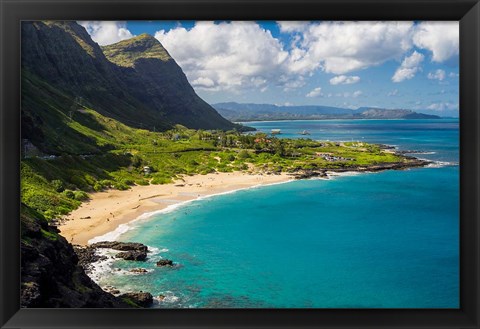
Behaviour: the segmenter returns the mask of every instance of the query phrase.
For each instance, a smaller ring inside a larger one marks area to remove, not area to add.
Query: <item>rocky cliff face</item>
[[[82,308],[86,307],[97,308],[109,308],[132,307],[132,303],[112,295],[104,291],[86,275],[83,269],[78,263],[78,258],[72,247],[58,232],[55,227],[50,227],[45,219],[32,209],[22,205],[21,216],[22,233],[21,244],[21,307],[29,307]]]
[[[147,34],[142,35],[107,46],[101,47],[108,60],[120,67],[127,85],[134,87],[130,89],[137,99],[142,99],[149,107],[160,109],[169,120],[196,129],[214,129],[220,127],[233,127],[231,123],[222,117],[207,103],[197,96],[180,67],[163,47],[158,40]]]
[[[49,21],[45,22],[22,22],[22,136],[47,153],[55,153],[68,151],[62,144],[83,142],[85,153],[99,152],[103,151],[90,147],[88,139],[70,130],[71,122],[75,117],[72,113],[83,108],[90,108],[105,116],[113,118],[131,127],[161,130],[172,128],[176,124],[198,129],[232,129],[240,127],[223,118],[194,92],[181,69],[157,40],[150,36],[144,35],[109,46],[103,49],[93,41],[83,27],[72,21]],[[63,130],[62,134],[67,136],[53,141],[52,131]]]

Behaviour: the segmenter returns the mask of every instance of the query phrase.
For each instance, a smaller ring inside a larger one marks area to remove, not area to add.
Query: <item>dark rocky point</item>
[[[136,292],[132,293],[126,293],[119,296],[117,296],[121,299],[128,299],[132,301],[139,306],[144,308],[149,307],[153,304],[153,297],[150,293],[146,292]]]
[[[98,242],[90,245],[90,247],[95,248],[106,248],[123,251],[142,251],[147,252],[149,248],[145,245],[140,243],[130,242],[105,241],[101,241],[103,242]]]
[[[130,272],[135,273],[148,273],[148,270],[143,268],[134,268],[130,270]]]
[[[21,307],[36,308],[34,307],[51,308],[127,308],[133,306],[103,290],[92,280],[88,277],[81,265],[72,245],[54,229],[50,227],[42,215],[22,203],[20,216],[22,229],[21,234],[21,294],[20,299]]]
[[[389,163],[385,163],[374,165],[364,166],[366,167],[358,166],[346,166],[343,164],[339,164],[339,168],[327,169],[332,172],[376,172],[386,170],[401,170],[418,167],[423,167],[427,165],[432,163],[431,161],[423,160],[415,158],[416,157],[405,156],[406,161],[402,162]],[[300,169],[291,175],[296,179],[305,179],[315,177],[329,177],[324,170],[306,170]]]
[[[108,258],[105,256],[101,256],[96,254],[95,252],[95,248],[88,246],[73,245],[73,248],[79,260],[78,264],[84,268],[87,273],[92,269],[92,265],[90,264],[99,261],[105,260]]]
[[[168,259],[163,259],[159,261],[155,264],[159,267],[168,266],[173,266],[173,261]]]
[[[121,252],[115,255],[116,258],[121,258],[125,260],[138,261],[145,261],[147,256],[147,252],[145,251],[140,251],[132,250],[134,251],[129,251]]]

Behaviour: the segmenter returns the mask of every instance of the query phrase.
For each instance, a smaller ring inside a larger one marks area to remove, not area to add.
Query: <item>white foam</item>
[[[106,259],[92,263],[91,262],[92,269],[90,273],[89,272],[89,277],[99,285],[100,279],[104,277],[106,273],[112,273],[112,265],[115,260],[112,256],[118,252],[112,249],[101,249],[96,249],[95,251],[96,255],[108,257]]]
[[[407,152],[410,154],[419,154],[430,155],[435,154],[438,152],[428,151],[419,151],[415,152]]]
[[[456,162],[452,162],[438,161],[434,161],[426,166],[426,167],[431,168],[438,168],[450,166],[456,166],[459,164]]]
[[[152,256],[167,252],[170,250],[166,248],[164,248],[160,249],[155,247],[150,246],[146,246],[148,247],[148,251],[149,257]]]
[[[166,304],[170,304],[178,302],[180,299],[180,297],[176,296],[173,292],[169,291],[166,291],[160,294],[165,297],[161,298],[160,295],[153,298],[160,304],[162,304],[162,303]]]
[[[342,172],[328,171],[327,171],[326,174],[327,174],[329,178],[347,176],[357,176],[361,174],[368,173],[368,172],[349,171]]]
[[[88,244],[92,244],[97,242],[106,241],[114,241],[121,235],[125,233],[131,229],[131,225],[130,224],[137,220],[135,220],[127,224],[122,224],[118,226],[115,230],[107,233],[103,235],[98,236],[88,240]]]

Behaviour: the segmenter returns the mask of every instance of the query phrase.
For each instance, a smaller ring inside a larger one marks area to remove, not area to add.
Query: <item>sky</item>
[[[98,45],[107,45],[145,33],[151,34],[161,43],[180,66],[198,95],[211,104],[222,102],[263,103],[282,105],[323,105],[355,109],[359,107],[376,107],[414,110],[423,113],[458,117],[459,91],[459,22],[394,22],[288,21],[214,21],[122,21],[80,22]]]

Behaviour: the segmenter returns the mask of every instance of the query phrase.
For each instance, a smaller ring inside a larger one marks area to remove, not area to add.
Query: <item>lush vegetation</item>
[[[132,67],[137,59],[142,58],[155,58],[164,61],[170,60],[171,58],[167,52],[155,38],[147,34],[142,34],[137,37],[119,42],[114,44],[102,47],[103,52],[108,59],[119,66],[128,67]]]
[[[129,127],[113,119],[104,116],[91,109],[85,108],[81,111],[76,111],[73,118],[64,117],[64,125],[70,130],[94,142],[95,148],[106,150],[100,154],[65,154],[57,156],[31,156],[27,151],[21,164],[22,190],[22,201],[27,205],[41,212],[46,218],[51,219],[68,213],[88,198],[88,193],[112,188],[124,190],[135,184],[141,185],[169,183],[183,175],[205,174],[215,172],[247,171],[252,172],[293,172],[306,169],[335,168],[365,166],[380,163],[403,161],[401,157],[384,151],[379,146],[356,142],[343,143],[319,142],[307,139],[290,140],[273,137],[262,133],[244,134],[234,131],[227,132],[194,130],[178,125],[174,129],[163,132],[156,132]]]

